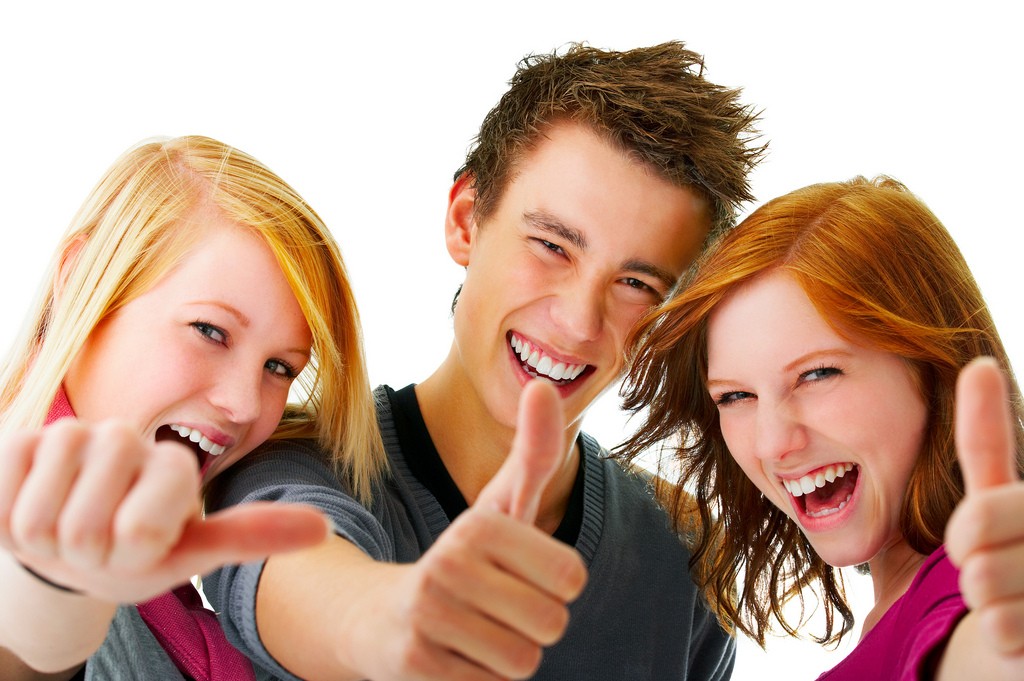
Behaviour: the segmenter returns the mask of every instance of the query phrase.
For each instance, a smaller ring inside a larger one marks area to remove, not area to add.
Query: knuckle
[[[463,513],[447,531],[452,533],[452,539],[470,545],[476,544],[484,540],[490,532],[493,524],[490,513],[481,509],[475,509],[471,512]]]
[[[399,675],[417,677],[431,672],[434,666],[427,644],[419,637],[413,636],[407,638],[399,648],[396,659]]]
[[[465,575],[467,559],[464,551],[460,550],[438,551],[427,566],[424,586],[430,588],[433,593],[448,583],[459,584]]]
[[[12,518],[10,523],[12,543],[22,549],[30,549],[47,553],[51,553],[56,543],[56,535],[54,526],[49,520],[30,514],[24,514],[16,512]]]
[[[540,625],[537,632],[538,643],[545,646],[549,646],[560,640],[567,628],[570,618],[568,607],[551,604],[541,613],[539,620]]]
[[[105,538],[101,528],[89,522],[82,516],[77,516],[72,519],[62,519],[58,526],[57,537],[62,548],[75,554],[94,554],[102,551],[105,544]]]
[[[987,554],[976,554],[966,561],[961,570],[960,585],[966,600],[974,607],[981,607],[993,600],[997,597],[996,590],[996,585],[1000,583],[1002,573],[999,563]]]
[[[513,646],[508,652],[508,676],[513,679],[527,679],[533,676],[539,667],[542,659],[542,649],[540,645],[523,641],[520,645]]]
[[[1016,604],[988,606],[981,610],[981,626],[986,635],[993,643],[996,649],[1006,654],[1020,653],[1024,645],[1024,638],[1021,634],[1024,629],[1024,605]]]
[[[429,570],[423,570],[413,582],[411,591],[405,607],[405,614],[414,630],[421,631],[432,626],[441,614],[436,595],[438,587],[436,574]]]
[[[992,536],[998,524],[1002,520],[1000,510],[992,496],[981,494],[963,504],[965,516],[962,521],[981,541],[986,537]]]
[[[555,594],[566,601],[573,600],[581,594],[587,582],[587,571],[581,557],[573,550],[569,549],[552,566]]]
[[[171,526],[158,522],[154,522],[153,518],[137,518],[125,519],[119,518],[115,523],[115,539],[119,546],[126,550],[141,553],[158,552],[170,547],[177,538],[177,533]]]
[[[174,442],[157,442],[149,456],[151,464],[161,469],[161,475],[166,475],[185,481],[195,481],[197,485],[201,477],[196,462],[195,455],[184,445]]]

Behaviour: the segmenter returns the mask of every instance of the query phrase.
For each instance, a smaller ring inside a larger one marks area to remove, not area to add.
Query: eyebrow
[[[836,347],[812,351],[801,356],[790,362],[783,367],[783,372],[791,372],[796,367],[818,357],[838,356],[847,357],[851,357],[852,353],[842,348]],[[718,385],[727,385],[733,382],[729,379],[712,379],[705,382],[705,387],[708,389]]]
[[[658,279],[664,283],[666,287],[666,292],[670,291],[678,281],[679,277],[674,275],[655,265],[647,261],[637,260],[631,260],[624,263],[623,268],[628,271],[647,275]]]
[[[197,305],[205,305],[217,307],[223,310],[230,315],[235,318],[242,327],[247,328],[252,324],[250,318],[234,306],[219,300],[198,300],[191,303]],[[284,352],[295,353],[307,358],[311,357],[311,353],[309,349],[305,348],[289,348]]]
[[[799,365],[807,362],[821,356],[842,356],[847,358],[852,356],[851,352],[845,349],[838,347],[831,347],[825,349],[817,350],[809,352],[799,357],[785,366],[784,369],[787,371],[791,371]]]
[[[550,234],[557,236],[573,245],[577,250],[586,251],[589,245],[583,232],[569,226],[551,214],[541,211],[531,211],[524,213],[524,221]],[[626,271],[653,277],[661,281],[665,286],[667,291],[674,287],[679,277],[648,261],[635,259],[624,262],[622,268]]]
[[[579,250],[584,250],[588,249],[588,243],[584,235],[578,230],[565,225],[562,221],[547,213],[540,211],[532,211],[524,213],[524,219],[535,227],[566,240]]]
[[[243,313],[235,307],[222,301],[216,300],[197,300],[192,303],[198,305],[204,305],[217,307],[223,310],[232,316],[244,327],[250,326],[251,320]]]

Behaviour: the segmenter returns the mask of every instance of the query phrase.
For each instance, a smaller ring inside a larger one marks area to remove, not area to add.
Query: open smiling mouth
[[[572,364],[553,359],[527,341],[509,331],[508,338],[509,345],[520,361],[520,365],[526,373],[533,377],[540,377],[548,379],[558,385],[568,385],[583,375],[589,374],[593,367],[587,364]]]
[[[227,448],[211,441],[198,430],[177,424],[171,424],[159,427],[156,433],[156,441],[176,441],[186,445],[195,453],[199,465],[200,471],[204,472],[212,459],[224,453]]]
[[[792,496],[797,507],[811,518],[820,518],[835,514],[842,510],[850,500],[856,488],[859,475],[859,466],[852,463],[839,463],[830,465],[797,479],[782,479],[783,485]]]

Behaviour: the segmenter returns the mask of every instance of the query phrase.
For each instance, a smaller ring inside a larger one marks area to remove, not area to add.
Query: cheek
[[[261,403],[261,414],[251,428],[248,439],[250,444],[249,449],[251,450],[269,438],[278,427],[286,405],[289,393],[287,388],[272,385],[265,388]],[[267,379],[271,382],[276,379]]]
[[[722,436],[734,463],[745,476],[749,479],[771,500],[778,505],[774,495],[777,490],[774,484],[763,471],[759,457],[756,456],[752,431],[745,419],[733,414],[719,419]]]
[[[719,427],[726,446],[733,459],[744,471],[748,471],[748,467],[754,462],[755,458],[752,453],[752,447],[753,443],[745,420],[738,415],[727,411],[719,414]]]

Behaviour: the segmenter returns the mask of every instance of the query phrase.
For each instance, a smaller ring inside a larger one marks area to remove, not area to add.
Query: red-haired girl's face
[[[897,355],[858,345],[838,335],[818,312],[798,283],[788,274],[778,271],[764,275],[730,294],[712,313],[708,327],[708,391],[718,406],[723,436],[734,459],[766,497],[798,523],[818,554],[831,565],[844,566],[905,555],[906,543],[899,529],[899,512],[911,472],[925,439],[927,408],[907,363]]]

